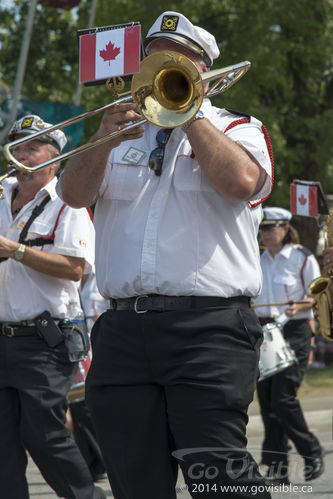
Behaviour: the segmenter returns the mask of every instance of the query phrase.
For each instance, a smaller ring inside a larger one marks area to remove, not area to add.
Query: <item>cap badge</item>
[[[22,122],[21,126],[22,130],[24,128],[30,128],[34,120],[34,118],[32,117],[28,117],[30,118],[25,118]]]
[[[177,16],[173,16],[165,15],[164,17],[163,15],[160,31],[176,31],[179,19],[179,17]]]

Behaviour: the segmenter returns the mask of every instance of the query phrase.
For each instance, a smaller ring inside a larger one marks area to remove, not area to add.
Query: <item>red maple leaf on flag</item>
[[[115,47],[113,43],[111,41],[106,44],[105,49],[101,50],[100,51],[100,58],[101,56],[104,60],[105,61],[109,61],[109,67],[110,65],[110,61],[115,59],[118,55],[120,53],[120,49],[119,47]]]
[[[301,205],[305,205],[307,203],[307,199],[305,197],[303,193],[298,199],[298,200]]]

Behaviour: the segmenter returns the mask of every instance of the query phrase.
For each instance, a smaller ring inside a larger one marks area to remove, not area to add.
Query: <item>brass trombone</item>
[[[204,73],[200,73],[190,59],[176,52],[168,51],[152,53],[141,62],[139,73],[133,75],[131,85],[130,95],[98,108],[68,119],[60,123],[4,145],[3,152],[8,162],[8,171],[0,179],[0,196],[1,194],[1,182],[17,170],[24,172],[33,172],[65,159],[101,144],[147,122],[152,123],[163,128],[175,128],[183,125],[193,117],[200,107],[204,97],[211,97],[223,92],[229,88],[241,78],[250,69],[251,63],[246,61],[220,69],[214,70]],[[84,144],[72,150],[32,167],[28,167],[16,160],[11,151],[16,146],[55,130],[60,129],[105,111],[111,107],[118,104],[131,101],[135,103],[139,112],[143,118],[116,131],[112,132],[98,139],[94,142]]]

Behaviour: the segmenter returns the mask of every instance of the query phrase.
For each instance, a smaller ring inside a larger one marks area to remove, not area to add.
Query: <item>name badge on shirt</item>
[[[141,150],[134,147],[130,147],[121,159],[132,164],[139,164],[146,154],[146,152]]]

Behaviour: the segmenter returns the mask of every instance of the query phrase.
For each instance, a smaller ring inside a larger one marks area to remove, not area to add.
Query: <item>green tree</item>
[[[77,64],[76,43],[76,23],[72,11],[52,8],[48,8],[38,5],[36,12],[23,88],[23,96],[37,99],[72,103],[77,76],[73,69]],[[21,47],[22,35],[25,29],[25,24],[29,1],[16,2],[10,9],[1,11],[2,25],[0,36],[1,51],[0,56],[0,76],[10,85],[14,85],[19,52]]]

